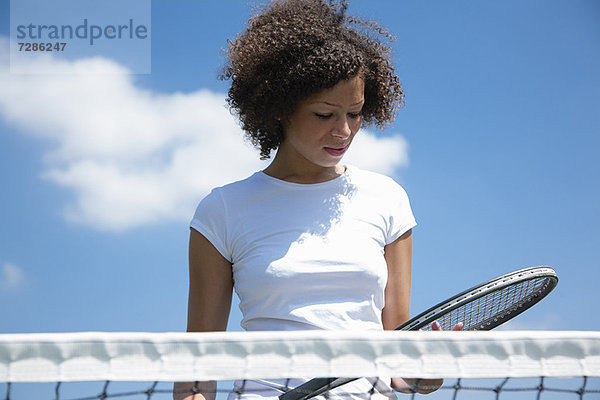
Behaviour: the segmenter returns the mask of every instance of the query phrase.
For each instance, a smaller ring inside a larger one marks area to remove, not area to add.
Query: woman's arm
[[[412,230],[409,230],[396,240],[385,246],[384,253],[388,271],[388,281],[385,290],[385,304],[382,315],[383,326],[385,330],[392,330],[408,320],[410,316],[411,276],[412,270]]]
[[[189,248],[189,287],[187,332],[222,331],[226,330],[230,310],[233,286],[233,281],[231,263],[223,257],[205,237],[195,230],[191,229]],[[174,400],[215,400],[216,382],[210,381],[197,383],[191,382],[177,382],[174,386]],[[199,393],[192,394],[191,390],[195,387],[199,389]]]
[[[412,263],[412,231],[410,230],[399,238],[385,247],[385,255],[388,271],[388,281],[385,291],[385,306],[382,312],[383,325],[385,330],[392,330],[410,319],[410,298]],[[443,383],[443,379],[392,378],[392,387],[396,390],[403,393],[414,393],[427,394],[436,391]],[[435,321],[432,326],[432,330],[442,330]],[[458,323],[452,330],[462,330],[462,323]]]
[[[388,281],[385,291],[385,306],[382,312],[382,316],[383,326],[385,330],[392,330],[410,319],[410,299],[412,264],[412,230],[409,230],[399,238],[385,247],[385,255],[388,271]],[[436,390],[443,383],[443,379],[428,379],[392,378],[392,387],[396,390],[403,393],[410,393],[417,392],[423,394],[429,393]]]

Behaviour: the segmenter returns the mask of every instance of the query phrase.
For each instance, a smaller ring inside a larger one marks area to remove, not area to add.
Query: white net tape
[[[0,382],[58,382],[81,381],[172,381],[299,378],[309,376],[382,376],[466,378],[527,377],[600,377],[600,332],[559,331],[423,332],[392,331],[379,332],[300,331],[294,332],[143,333],[0,334]]]

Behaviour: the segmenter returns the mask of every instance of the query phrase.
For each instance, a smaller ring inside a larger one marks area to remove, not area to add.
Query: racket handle
[[[357,379],[359,378],[315,378],[279,396],[279,400],[306,400],[319,395],[325,392]]]

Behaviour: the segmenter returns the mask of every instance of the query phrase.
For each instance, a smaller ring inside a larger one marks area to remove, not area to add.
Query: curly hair
[[[346,15],[348,1],[320,0],[273,0],[268,7],[250,19],[246,28],[234,41],[230,41],[225,53],[227,61],[220,78],[231,82],[227,100],[231,111],[236,114],[250,142],[260,150],[261,159],[268,158],[272,150],[277,149],[285,137],[282,122],[291,115],[300,101],[324,89],[331,88],[339,82],[359,75],[364,79],[365,87],[364,95],[365,103],[361,114],[363,123],[382,128],[393,121],[396,109],[403,104],[403,92],[390,60],[390,47],[380,38],[384,36],[389,41],[393,38],[374,22],[366,22]]]

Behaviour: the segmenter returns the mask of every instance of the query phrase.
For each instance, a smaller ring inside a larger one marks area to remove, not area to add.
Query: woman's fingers
[[[408,378],[392,378],[391,383],[392,386],[396,391],[407,394],[418,393],[423,394],[427,394],[435,391],[441,387],[444,381],[443,379],[430,379]]]
[[[434,321],[431,326],[432,330],[438,331],[442,330],[441,326],[438,321]],[[454,331],[462,331],[463,329],[463,324],[462,322],[458,322],[452,329]]]
[[[463,327],[463,323],[462,322],[458,322],[452,329],[454,331],[462,331]]]

